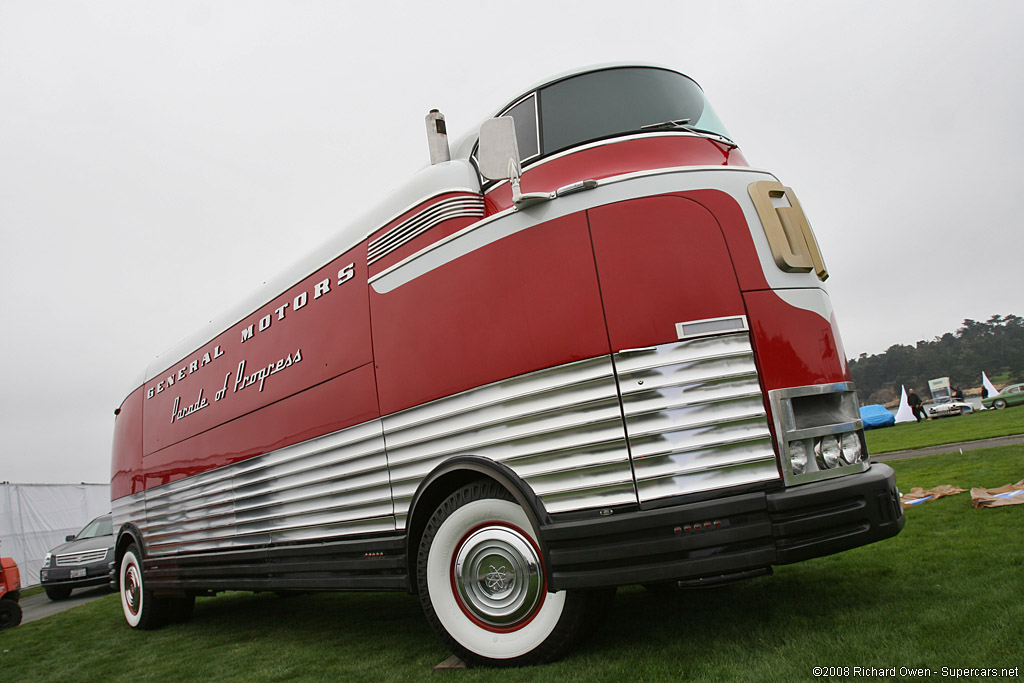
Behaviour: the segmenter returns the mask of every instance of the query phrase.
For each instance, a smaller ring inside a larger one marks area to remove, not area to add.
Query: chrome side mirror
[[[487,120],[481,125],[477,161],[480,172],[487,180],[509,180],[511,185],[513,204],[516,210],[555,198],[555,193],[537,193],[523,194],[520,189],[521,166],[516,136],[514,118],[505,116]]]
[[[521,171],[514,119],[508,116],[489,119],[481,125],[478,155],[478,163],[481,174],[488,180],[510,179],[519,176]]]

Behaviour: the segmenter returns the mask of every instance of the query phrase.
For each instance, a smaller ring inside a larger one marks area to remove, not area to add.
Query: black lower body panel
[[[179,593],[183,591],[260,590],[340,590],[407,591],[409,586],[405,558],[405,536],[383,539],[357,539],[239,550],[206,552],[183,555],[146,557],[143,562],[147,587],[158,593]]]
[[[876,463],[867,472],[773,491],[748,493],[670,507],[593,519],[550,523],[540,529],[547,546],[551,587],[555,589],[577,589],[725,576],[835,553],[894,536],[903,528],[904,520],[892,468]]]

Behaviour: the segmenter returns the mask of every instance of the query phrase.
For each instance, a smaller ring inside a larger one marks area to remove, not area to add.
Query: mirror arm
[[[520,186],[520,172],[518,167],[514,160],[510,158],[508,166],[509,181],[512,191],[512,198],[514,209],[517,210],[524,209],[536,204],[552,200],[556,197],[556,192],[544,193],[536,193],[522,194]]]

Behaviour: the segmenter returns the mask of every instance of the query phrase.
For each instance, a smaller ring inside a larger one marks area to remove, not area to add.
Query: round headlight
[[[863,458],[864,454],[859,436],[856,432],[848,432],[841,435],[841,446],[843,459],[846,463],[853,464],[860,462]]]
[[[804,473],[806,469],[808,458],[807,450],[803,441],[793,441],[788,443],[788,450],[791,467],[794,475],[798,475]]]
[[[815,445],[815,453],[817,463],[820,469],[829,469],[838,467],[844,464],[841,460],[841,450],[838,438],[834,436],[825,436],[818,440]]]

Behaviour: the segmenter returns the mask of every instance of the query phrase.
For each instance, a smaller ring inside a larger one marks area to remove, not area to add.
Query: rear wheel
[[[72,593],[72,588],[64,586],[52,586],[45,588],[45,592],[48,598],[54,601],[66,600]]]
[[[0,630],[16,627],[22,622],[22,608],[15,600],[0,599]]]
[[[457,490],[437,508],[428,523],[419,546],[417,576],[420,599],[429,622],[445,644],[464,661],[471,664],[495,666],[517,666],[544,663],[560,658],[574,645],[580,635],[588,594],[570,591],[548,592],[542,558],[536,533],[524,511],[503,488],[490,481],[479,481]]]
[[[131,544],[126,550],[121,560],[119,572],[120,595],[123,611],[128,624],[134,628],[147,629],[157,628],[166,621],[166,602],[154,596],[145,588],[141,560],[141,553],[136,544]]]

